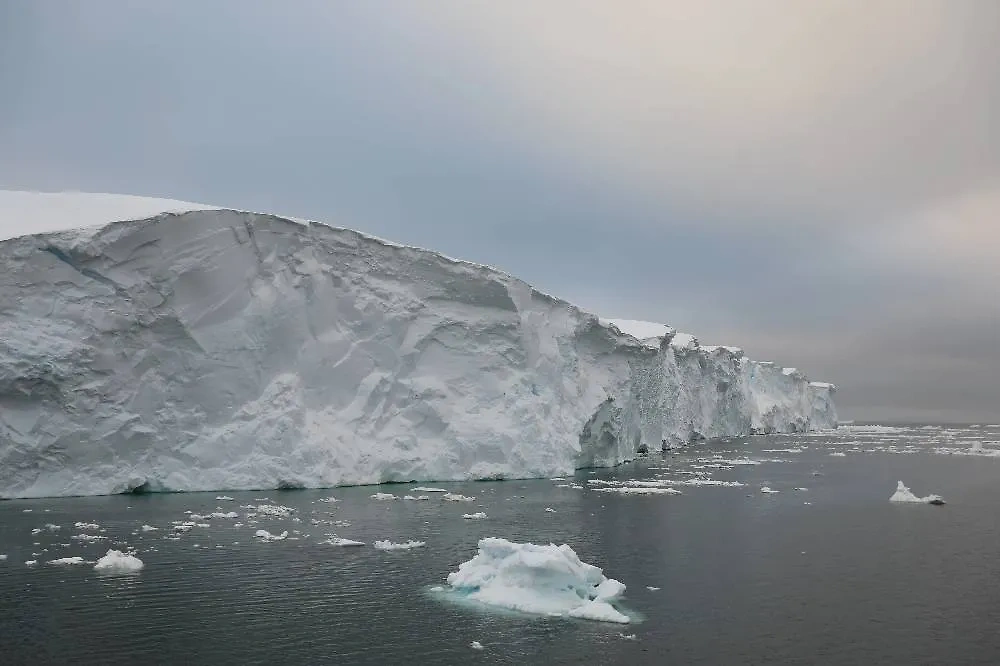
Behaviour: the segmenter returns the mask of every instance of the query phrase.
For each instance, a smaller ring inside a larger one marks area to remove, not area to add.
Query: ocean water
[[[352,664],[665,664],[1000,664],[1000,427],[853,427],[829,435],[775,436],[712,442],[606,470],[583,470],[568,480],[427,484],[476,498],[471,502],[445,502],[439,494],[414,491],[416,484],[309,491],[229,492],[234,501],[216,500],[217,493],[0,501],[0,608],[0,664],[246,664],[265,663]],[[487,535],[538,543],[564,543],[628,587],[622,606],[638,620],[631,625],[531,616],[451,603],[428,590],[475,553],[477,540]],[[135,575],[100,576],[91,565],[53,566],[47,560],[78,555],[92,561],[111,548],[135,547],[147,567]],[[673,485],[682,495],[625,495],[596,489],[628,487],[629,481],[683,482],[692,479],[739,481],[744,486]],[[919,495],[942,494],[946,506],[890,504],[898,479]],[[238,518],[211,518],[185,532],[173,531],[174,522],[215,511],[239,513]],[[369,545],[377,539],[426,541],[422,548],[385,553]],[[264,502],[294,509],[287,517],[247,516]],[[322,543],[331,533],[370,544],[352,549]],[[374,492],[431,496],[427,501],[375,500]],[[265,543],[253,536],[257,529],[290,533],[284,541]],[[486,520],[463,520],[462,513],[487,512]],[[84,533],[103,538],[92,544],[77,538]]]

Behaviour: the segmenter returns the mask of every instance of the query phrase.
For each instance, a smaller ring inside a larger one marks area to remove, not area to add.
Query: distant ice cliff
[[[547,477],[571,473],[577,467],[615,465],[645,451],[702,438],[836,427],[832,385],[809,382],[800,372],[750,360],[736,347],[701,347],[694,337],[643,322],[605,321],[493,268],[317,223],[169,201],[107,195],[0,192],[0,229],[50,230],[0,243],[0,498],[104,494],[140,490],[184,491],[328,486],[388,481]]]

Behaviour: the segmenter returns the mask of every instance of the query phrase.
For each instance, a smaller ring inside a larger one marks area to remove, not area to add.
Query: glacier
[[[0,498],[110,494],[145,491],[210,491],[338,486],[385,482],[550,477],[570,474],[577,468],[616,465],[646,451],[707,438],[835,428],[834,385],[811,382],[798,370],[749,359],[740,348],[701,346],[696,338],[660,324],[600,318],[497,269],[321,223],[200,204],[102,194],[0,192],[0,232],[9,237],[0,245]]]

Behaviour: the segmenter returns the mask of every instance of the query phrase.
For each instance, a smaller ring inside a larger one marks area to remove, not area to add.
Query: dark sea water
[[[236,501],[218,501],[214,493],[0,501],[0,606],[0,664],[476,664],[884,664],[1000,664],[1000,456],[1000,427],[918,429],[854,427],[832,436],[777,436],[714,442],[608,470],[580,471],[573,479],[430,485],[476,497],[472,503],[443,501],[438,493],[426,501],[377,501],[371,493],[417,494],[413,484],[311,491],[226,493]],[[477,540],[485,535],[538,543],[568,543],[581,557],[629,586],[622,605],[641,620],[629,625],[523,615],[449,603],[428,590],[475,553]],[[624,495],[596,491],[594,482],[692,478],[742,481],[745,487],[675,486],[683,495]],[[147,567],[136,575],[99,576],[90,564],[60,567],[45,561],[77,554],[93,561],[110,548],[135,547]],[[899,479],[919,495],[942,494],[946,506],[889,503]],[[172,521],[190,520],[187,512],[237,511],[239,519],[212,518],[171,540]],[[290,517],[247,520],[245,506],[268,502],[295,509]],[[377,539],[426,541],[426,547],[385,553],[369,545]],[[332,533],[370,544],[348,549],[320,543]],[[265,544],[252,536],[261,528],[290,538]],[[107,537],[93,544],[70,538],[85,533]],[[487,512],[487,520],[463,520],[462,513]],[[99,530],[73,527],[77,521],[100,524]],[[762,484],[781,492],[761,494]],[[160,530],[140,532],[143,523]]]

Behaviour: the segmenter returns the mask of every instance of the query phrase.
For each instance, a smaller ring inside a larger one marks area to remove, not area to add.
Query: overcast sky
[[[1000,3],[987,0],[880,0],[556,1],[258,2],[242,0],[157,3],[0,0],[0,188],[113,192],[164,197],[321,219],[499,267],[603,316],[660,321],[693,333],[705,344],[733,344],[840,386],[837,402],[844,418],[1000,422]]]

